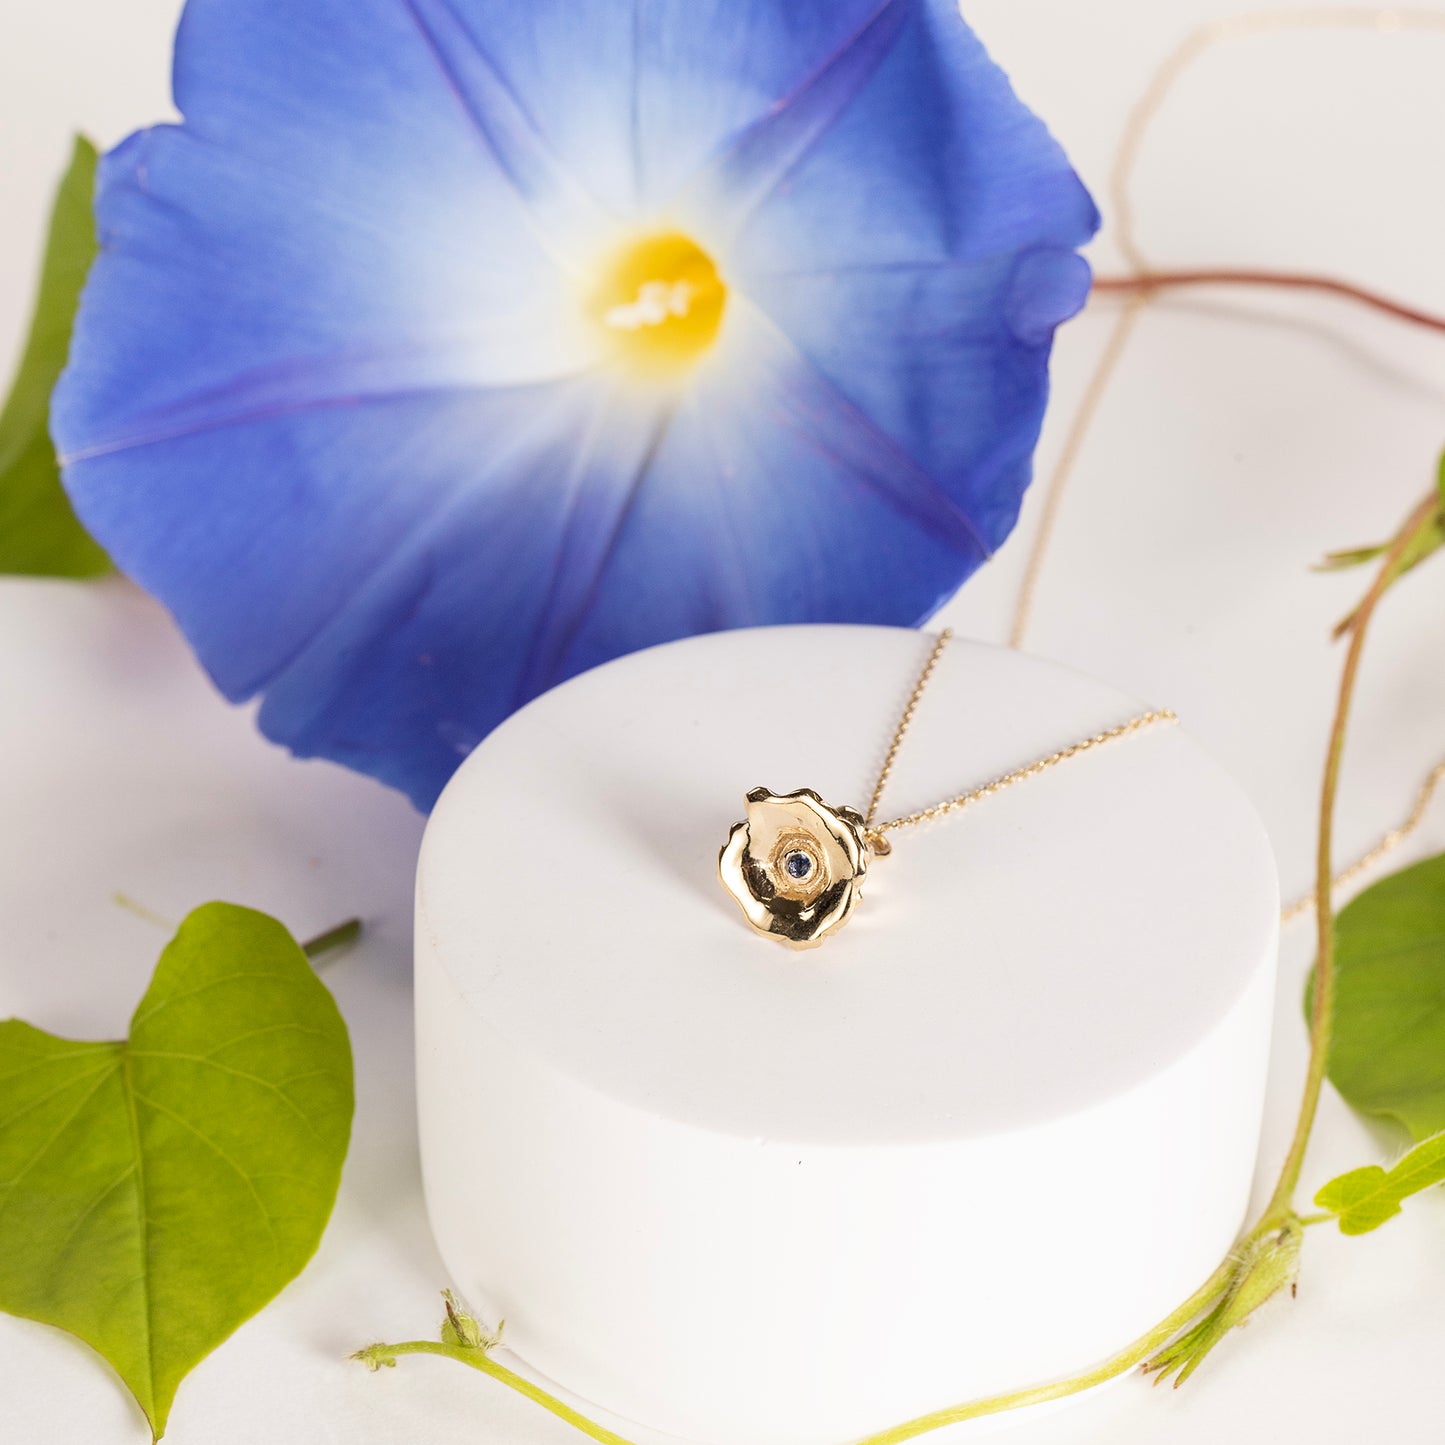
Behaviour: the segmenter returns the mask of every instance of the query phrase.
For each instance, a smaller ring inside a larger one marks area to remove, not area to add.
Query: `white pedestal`
[[[894,854],[872,864],[854,920],[818,949],[800,954],[752,934],[715,876],[717,853],[751,786],[815,788],[829,803],[865,804],[893,724],[933,638],[897,629],[812,626],[717,634],[637,654],[573,680],[512,717],[460,769],[429,823],[419,870],[416,970],[420,1131],[431,1224],[456,1284],[537,1371],[627,1419],[716,1445],[834,1445],[948,1403],[1057,1376],[1102,1357],[1154,1322],[1198,1284],[1228,1248],[1247,1204],[1265,1079],[1279,897],[1270,846],[1248,801],[1180,727],[1165,725],[1079,757],[956,815],[894,835]],[[910,812],[1133,715],[1146,705],[1082,675],[1014,653],[956,639],[943,657],[896,765],[880,816]]]

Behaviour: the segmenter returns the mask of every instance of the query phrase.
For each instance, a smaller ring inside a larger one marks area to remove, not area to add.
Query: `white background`
[[[114,901],[118,892],[170,922],[212,896],[262,906],[304,934],[360,911],[370,926],[365,945],[327,971],[351,1026],[359,1066],[356,1135],[336,1216],[312,1268],[183,1384],[168,1437],[178,1445],[483,1440],[539,1445],[578,1437],[486,1380],[442,1361],[418,1361],[374,1379],[343,1359],[359,1343],[432,1333],[443,1274],[425,1228],[413,1141],[408,973],[411,871],[421,823],[402,800],[328,765],[291,763],[214,696],[158,609],[125,587],[0,580],[0,1010],[74,1035],[119,1035],[167,932]],[[1317,775],[1339,655],[1326,636],[1361,582],[1307,570],[1325,549],[1381,538],[1423,490],[1445,435],[1445,341],[1327,299],[1235,293],[1170,298],[1145,315],[1072,479],[1027,646],[1175,707],[1250,790],[1275,839],[1288,896],[1308,884]],[[1330,271],[1445,312],[1445,35],[1327,33],[1250,38],[1215,50],[1186,76],[1145,146],[1137,184],[1141,240],[1156,265],[1255,264]],[[1436,1195],[1366,1240],[1311,1231],[1298,1303],[1275,1305],[1178,1394],[1127,1381],[1062,1413],[1014,1422],[1018,1445],[1128,1445],[1439,1439],[1438,1365],[1445,1348],[1445,1200]],[[167,112],[167,61],[175,0],[0,0],[0,356],[12,356],[24,325],[47,202],[77,126],[106,143]],[[1126,112],[1156,65],[1196,23],[1239,9],[1207,0],[974,0],[968,16],[1101,196]],[[1340,855],[1353,856],[1402,815],[1423,773],[1445,750],[1445,566],[1435,566],[1391,596],[1365,668],[1340,807]],[[62,1333],[0,1317],[0,1439],[92,1444],[144,1440],[143,1420],[105,1367]],[[1287,930],[1265,1172],[1283,1150],[1304,1058],[1297,997],[1310,954],[1307,924]],[[1040,498],[1034,494],[1017,537],[944,616],[967,633],[1002,640]],[[1045,475],[1108,330],[1113,303],[1102,301],[1064,333],[1040,462]],[[1305,1186],[1394,1147],[1328,1098]],[[1445,799],[1399,860],[1445,846]],[[1100,271],[1116,265],[1107,234],[1094,251]]]

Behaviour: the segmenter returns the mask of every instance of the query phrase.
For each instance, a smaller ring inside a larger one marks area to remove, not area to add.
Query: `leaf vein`
[[[150,1215],[137,1106],[137,1095],[130,1065],[130,1051],[128,1047],[122,1055],[127,1113],[135,1159],[137,1240],[141,1269],[145,1279],[143,1292],[144,1356],[147,1384],[148,1402],[144,1402],[149,1417],[155,1406],[156,1389],[154,1347],[154,1302],[150,1276]]]
[[[292,1032],[310,1037],[327,1038],[325,1031],[309,1027],[293,1022],[286,1022],[251,1030],[223,1041],[209,1054],[205,1056],[209,1060],[218,1054],[239,1044],[261,1036],[284,1032]]]
[[[6,1084],[53,1064],[94,1053],[113,1050],[114,1044],[107,1042],[98,1042],[86,1046],[41,1057],[22,1067],[16,1068],[0,1074],[0,1085]]]
[[[283,1101],[319,1140],[320,1136],[313,1122],[293,1099],[286,1094],[281,1086],[260,1076],[219,1062],[209,1056],[170,1051],[146,1050],[134,1050],[134,1056],[192,1063],[201,1065],[254,1084],[274,1094]],[[330,1072],[327,1068],[295,1078],[307,1078]],[[295,1082],[291,1079],[285,1082]]]
[[[87,1221],[116,1190],[136,1173],[136,1166],[133,1164],[128,1167],[110,1184],[100,1191],[90,1205],[86,1207],[67,1231],[65,1236],[56,1247],[54,1252],[57,1257],[63,1256],[76,1236]]]
[[[35,1166],[59,1140],[84,1110],[105,1081],[106,1077],[113,1072],[113,1067],[101,1071],[96,1083],[85,1094],[76,1106],[41,1148],[32,1156],[20,1173],[10,1180],[0,1183],[0,1190],[4,1190],[4,1198],[0,1202],[0,1216],[4,1213],[17,1188]]]
[[[186,991],[165,997],[143,1013],[138,1014],[132,1021],[132,1031],[146,1023],[164,1010],[179,1002],[195,997],[212,989],[234,982],[252,979],[265,979],[279,985],[286,985],[292,982],[279,970],[252,970],[236,972],[212,979],[206,983]]]
[[[100,1069],[77,1075],[73,1075],[62,1084],[54,1088],[13,1112],[0,1122],[0,1133],[7,1129],[18,1120],[79,1083],[110,1071],[117,1065],[112,1061]]]
[[[280,1245],[273,1219],[255,1186],[253,1179],[234,1159],[211,1138],[184,1117],[150,1097],[136,1092],[135,1097],[138,1102],[143,1103],[170,1118],[190,1132],[226,1163],[246,1186],[266,1226],[274,1245],[279,1253]]]

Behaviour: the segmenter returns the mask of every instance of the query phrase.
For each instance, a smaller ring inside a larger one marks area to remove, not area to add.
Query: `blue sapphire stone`
[[[792,879],[800,881],[808,877],[813,868],[813,862],[807,854],[801,851],[792,851],[785,856],[784,865],[786,872]]]

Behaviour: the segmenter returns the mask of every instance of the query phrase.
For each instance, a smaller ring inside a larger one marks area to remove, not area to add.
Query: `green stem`
[[[358,939],[363,928],[360,919],[353,918],[320,934],[301,945],[303,951],[312,962],[325,954],[349,945]]]
[[[1351,620],[1348,644],[1329,741],[1320,797],[1315,893],[1317,948],[1314,992],[1310,1026],[1310,1052],[1305,1085],[1294,1134],[1264,1218],[1282,1218],[1291,1211],[1327,1071],[1335,1001],[1333,878],[1333,821],[1346,733],[1365,637],[1378,602],[1393,579],[1395,566],[1414,538],[1435,519],[1441,499],[1433,488],[1412,512],[1390,546],[1368,592]]]
[[[1081,1373],[1047,1384],[984,1398],[931,1413],[867,1437],[856,1445],[895,1445],[940,1428],[1069,1396],[1098,1386],[1147,1361],[1187,1325],[1217,1302],[1226,1292],[1234,1276],[1234,1259],[1228,1256],[1198,1290],[1158,1324],[1103,1363]]]
[[[943,1427],[1060,1398],[1088,1390],[1144,1363],[1185,1327],[1219,1301],[1227,1293],[1234,1275],[1233,1257],[1225,1259],[1207,1281],[1165,1319],[1102,1364],[1065,1379],[1022,1390],[992,1396],[927,1414],[858,1441],[858,1445],[895,1445]],[[454,1359],[494,1378],[603,1445],[634,1445],[622,1437],[593,1422],[519,1374],[497,1363],[483,1350],[434,1341],[411,1341],[398,1344],[376,1344],[360,1351],[354,1357],[374,1369],[395,1364],[397,1357],[414,1354],[428,1354]]]
[[[623,1437],[589,1420],[543,1389],[492,1359],[481,1349],[430,1341],[412,1341],[393,1345],[378,1344],[359,1351],[355,1357],[373,1369],[386,1365],[394,1365],[396,1357],[414,1354],[432,1354],[456,1360],[497,1380],[603,1445],[634,1445]]]

